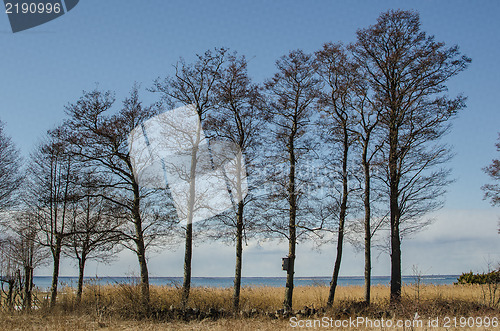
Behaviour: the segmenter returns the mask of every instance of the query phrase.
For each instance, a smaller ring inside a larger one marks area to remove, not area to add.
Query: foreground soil
[[[252,318],[238,319],[230,318],[220,319],[216,321],[208,320],[186,322],[180,321],[174,321],[162,322],[149,320],[133,321],[120,320],[109,318],[104,321],[98,321],[92,316],[85,315],[83,316],[71,314],[66,315],[38,316],[8,316],[4,314],[0,318],[0,327],[4,330],[52,330],[56,331],[63,330],[135,330],[139,331],[168,330],[225,330],[229,331],[278,330],[294,330],[298,329],[311,330],[498,330],[500,327],[479,327],[475,326],[471,327],[463,327],[459,326],[446,327],[442,326],[436,327],[428,327],[428,320],[423,320],[424,325],[421,327],[368,327],[364,326],[358,327],[308,327],[293,327],[293,324],[288,320],[271,320],[264,318]],[[498,318],[500,314],[496,314]]]

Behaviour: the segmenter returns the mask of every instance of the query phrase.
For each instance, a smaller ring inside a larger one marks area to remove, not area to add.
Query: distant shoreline
[[[129,278],[140,279],[140,276],[84,276],[85,279],[102,278]],[[421,275],[422,278],[437,277],[458,277],[461,275],[449,274],[430,274],[428,275]],[[331,278],[331,274],[330,276],[295,276],[294,279],[302,279],[309,278],[313,279],[324,278]],[[253,278],[286,278],[286,276],[243,276],[242,278],[252,279]],[[216,279],[229,278],[234,278],[234,276],[194,276],[191,278],[212,278]],[[182,279],[182,276],[151,276],[148,278],[178,278]],[[341,278],[364,278],[364,276],[338,276]],[[48,275],[38,275],[33,278],[52,278],[52,276]],[[60,275],[59,278],[78,278],[77,275],[70,276],[64,275]],[[377,278],[390,278],[390,276],[376,275],[371,277],[372,279]],[[402,275],[403,278],[414,278],[418,276],[412,275]]]
[[[459,275],[425,275],[419,276],[407,275],[402,277],[403,284],[414,284],[418,282],[422,284],[445,285],[451,285],[456,282]],[[282,276],[280,277],[242,277],[242,286],[253,287],[285,287],[286,277]],[[233,277],[192,277],[192,286],[199,287],[229,288],[233,286]],[[132,276],[126,277],[119,277],[101,276],[93,277],[84,277],[84,283],[89,284],[94,284],[105,285],[122,283],[129,284],[139,281],[139,277]],[[301,277],[295,277],[295,286],[328,286],[332,277],[326,276],[303,276]],[[149,277],[150,285],[161,286],[174,286],[182,284],[183,277],[164,277]],[[339,278],[338,286],[360,286],[364,285],[364,276],[343,276]],[[51,276],[34,276],[34,285],[41,289],[46,289],[50,287],[52,278]],[[59,284],[71,287],[76,287],[79,278],[75,276],[59,276]],[[381,285],[388,285],[390,282],[390,276],[372,276],[371,281],[372,286]]]

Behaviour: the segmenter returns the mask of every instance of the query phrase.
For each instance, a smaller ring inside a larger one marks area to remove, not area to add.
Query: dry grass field
[[[29,313],[2,311],[0,315],[0,327],[4,330],[206,330],[289,330],[293,329],[390,330],[499,330],[500,326],[495,323],[500,317],[497,294],[492,292],[490,287],[477,285],[404,286],[402,304],[394,308],[389,305],[389,288],[385,286],[374,286],[372,290],[372,304],[369,308],[361,304],[363,288],[352,286],[338,288],[338,294],[333,308],[325,311],[319,309],[325,306],[329,288],[322,286],[296,287],[294,295],[295,320],[288,317],[276,318],[275,313],[281,306],[284,289],[271,287],[243,288],[241,303],[242,313],[233,316],[229,313],[231,306],[231,289],[203,288],[193,288],[190,300],[190,307],[200,311],[216,310],[222,313],[217,317],[194,318],[188,321],[171,313],[180,303],[180,290],[174,287],[151,286],[151,313],[146,317],[140,308],[138,287],[131,285],[110,285],[106,286],[90,285],[85,287],[82,304],[76,307],[74,290],[70,288],[62,288],[56,309],[51,311],[47,308],[41,292],[38,296],[40,300],[40,308]],[[306,316],[299,311],[306,307],[318,309],[314,315]],[[364,322],[354,327],[346,321],[364,318]],[[400,327],[395,326],[398,321],[413,324]],[[429,320],[434,321],[439,317],[438,327],[429,324]],[[421,326],[414,320],[422,320]]]

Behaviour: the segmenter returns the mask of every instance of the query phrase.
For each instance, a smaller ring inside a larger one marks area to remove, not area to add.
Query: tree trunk
[[[348,137],[348,133],[344,125],[343,140],[343,149],[342,172],[343,189],[340,213],[339,216],[339,224],[337,244],[337,252],[332,279],[330,286],[329,296],[327,302],[327,306],[330,307],[332,306],[334,301],[336,288],[338,283],[338,278],[341,264],[342,256],[344,235],[345,221],[347,210],[348,188],[347,166],[349,147]]]
[[[399,218],[391,216],[391,303],[399,303],[401,300],[401,247],[399,227]]]
[[[77,291],[76,298],[76,302],[78,306],[81,303],[83,287],[84,276],[84,272],[86,260],[86,255],[82,249],[82,255],[80,259],[79,260],[79,274]]]
[[[183,309],[187,307],[188,302],[189,298],[191,281],[191,273],[192,251],[192,223],[186,224],[186,238],[185,245],[184,268],[184,275],[182,292],[182,296],[181,305]]]
[[[284,310],[292,311],[293,294],[294,286],[294,266],[295,258],[296,240],[296,236],[295,225],[291,224],[295,222],[290,219],[289,233],[290,237],[289,242],[289,253],[288,255],[289,261],[287,273],[285,293],[285,297],[283,305]]]
[[[28,242],[27,259],[23,262],[25,262],[24,269],[24,291],[23,310],[30,311],[32,307],[32,293],[34,285],[33,281],[34,269],[33,265],[34,251],[34,239],[30,228],[30,234],[28,238]]]
[[[242,260],[242,251],[243,229],[243,221],[244,201],[240,200],[238,204],[237,222],[236,235],[236,255],[235,274],[233,294],[233,310],[236,314],[239,310],[239,306],[240,294],[241,282]]]
[[[332,279],[330,283],[329,298],[328,296],[327,305],[328,307],[332,307],[334,301],[336,289],[338,282],[338,277],[341,263],[343,247],[344,231],[345,217],[340,216],[339,223],[338,239],[337,246],[337,252]]]
[[[24,277],[25,275],[24,284],[24,292],[23,309],[27,311],[30,311],[32,306],[32,300],[33,278],[33,268],[30,266],[25,266],[24,269]]]
[[[399,226],[399,218],[400,213],[398,199],[399,201],[399,184],[398,161],[398,131],[395,125],[391,125],[389,133],[389,142],[390,146],[389,157],[390,185],[390,215],[391,237],[391,284],[390,299],[391,303],[399,303],[401,299],[401,248]]]
[[[149,286],[149,277],[147,264],[145,248],[144,241],[142,235],[136,242],[138,261],[140,266],[140,273],[141,281],[140,286],[141,290],[142,304],[146,314],[149,310],[150,297]]]
[[[183,309],[187,307],[190,292],[191,278],[192,251],[193,225],[192,225],[194,214],[196,195],[196,177],[198,150],[201,137],[201,115],[199,114],[199,119],[197,129],[195,142],[192,149],[191,154],[190,177],[189,176],[190,183],[190,187],[186,225],[186,234],[184,264],[184,275],[182,292],[181,305]]]
[[[50,308],[53,309],[56,303],[58,287],[58,280],[60,264],[60,258],[62,246],[62,238],[60,235],[56,235],[56,240],[54,249],[53,254],[53,270],[51,290]]]
[[[285,293],[285,298],[283,304],[283,309],[290,311],[292,310],[294,283],[294,268],[296,245],[296,220],[297,198],[295,188],[295,175],[296,159],[294,147],[294,135],[296,131],[296,124],[295,122],[289,140],[289,160],[290,164],[288,193],[289,205],[289,253],[288,255],[289,261],[287,273]]]
[[[14,289],[15,281],[14,279],[9,279],[8,282],[8,286],[7,301],[7,305],[9,310],[13,310],[14,303],[13,300],[13,293]]]
[[[184,275],[182,291],[181,305],[184,310],[187,306],[190,292],[191,278],[192,252],[193,230],[193,225],[192,223],[194,210],[195,192],[195,175],[196,161],[193,161],[196,157],[196,152],[193,152],[192,164],[191,165],[191,173],[192,175],[190,183],[190,192],[187,221],[186,227],[185,238],[185,244],[184,267]]]
[[[364,276],[365,280],[364,285],[364,292],[365,302],[368,306],[370,304],[371,294],[371,223],[371,216],[370,193],[370,164],[367,160],[368,144],[368,138],[364,143],[362,156],[362,160],[364,171],[364,202],[365,216],[364,220],[365,236],[365,265]]]
[[[148,313],[149,311],[150,298],[149,283],[149,276],[147,264],[145,244],[144,241],[144,236],[142,226],[142,219],[140,213],[140,196],[139,187],[137,183],[133,184],[134,197],[133,208],[132,212],[135,229],[135,233],[136,239],[134,240],[136,247],[136,253],[138,260],[140,268],[140,274],[141,282],[140,280],[141,295],[142,305],[145,312]]]

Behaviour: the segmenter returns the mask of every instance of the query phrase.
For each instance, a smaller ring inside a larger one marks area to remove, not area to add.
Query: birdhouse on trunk
[[[283,258],[282,259],[282,270],[287,271],[288,271],[289,265],[289,257],[285,257]]]

